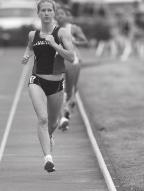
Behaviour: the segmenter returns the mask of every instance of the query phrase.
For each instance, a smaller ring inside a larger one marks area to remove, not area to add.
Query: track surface
[[[63,133],[59,130],[56,130],[55,137],[55,143],[54,160],[56,167],[56,172],[49,174],[43,170],[43,159],[36,133],[36,117],[29,98],[27,90],[27,81],[22,93],[11,128],[3,158],[0,164],[0,191],[43,191],[47,190],[58,191],[88,191],[92,190],[101,191],[106,191],[107,189],[106,185],[99,169],[97,161],[95,157],[89,141],[82,121],[79,112],[75,109],[71,122],[69,131]],[[23,49],[13,49],[15,50],[8,49],[0,58],[0,104],[0,141],[1,143],[7,120],[14,96],[17,85],[21,74],[22,68],[20,64],[21,57],[23,54]]]

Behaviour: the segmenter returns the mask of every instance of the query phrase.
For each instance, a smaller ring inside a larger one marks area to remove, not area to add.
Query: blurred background
[[[89,41],[89,47],[95,48],[95,53],[98,57],[104,54],[104,53],[109,54],[114,57],[119,55],[124,61],[130,55],[133,50],[140,56],[143,56],[143,41],[144,37],[143,33],[144,27],[144,0],[80,0],[55,0],[59,3],[65,4],[69,6],[71,10],[73,17],[73,22],[79,25],[83,30],[87,37]],[[40,22],[37,16],[36,9],[36,0],[0,0],[0,46],[6,47],[9,46],[25,46],[27,43],[27,35],[30,30],[34,29],[38,29],[40,26]]]
[[[94,125],[94,131],[96,135],[100,137],[100,147],[106,147],[102,150],[111,172],[113,168],[115,182],[120,179],[120,185],[127,188],[122,191],[144,191],[144,175],[143,171],[144,167],[144,140],[143,142],[144,133],[144,79],[144,0],[55,0],[70,7],[73,17],[72,22],[80,26],[88,39],[88,45],[84,47],[80,47],[80,53],[82,70],[80,75],[79,88],[91,121]],[[29,31],[35,29],[39,29],[40,25],[40,21],[37,16],[36,9],[36,0],[0,0],[0,39],[1,77],[1,109],[1,133],[4,128],[7,117],[11,103],[20,72],[20,61],[25,47],[27,43],[27,39]],[[29,104],[25,104],[28,95],[24,92],[21,99],[20,112],[17,113],[16,130],[18,125],[27,131],[27,128],[23,128],[21,120],[21,114],[25,121],[29,124],[29,120],[25,120],[27,118],[32,120],[29,108]],[[11,177],[14,177],[14,184],[19,176],[13,176],[13,170],[15,166],[10,170],[10,166],[8,164],[8,173],[12,174],[8,180],[5,174],[6,179],[2,184],[9,185],[12,181]],[[30,124],[24,125],[30,129],[33,125],[30,121]],[[11,155],[8,161],[6,158],[6,166],[11,159]],[[10,141],[9,149],[13,148],[11,145]],[[17,137],[21,130],[18,130]],[[31,133],[29,138],[31,139]]]

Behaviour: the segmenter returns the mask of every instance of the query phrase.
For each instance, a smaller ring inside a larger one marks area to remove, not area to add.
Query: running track
[[[102,175],[99,169],[98,164],[85,130],[81,117],[77,110],[73,113],[69,131],[64,133],[59,130],[56,131],[55,136],[55,144],[54,159],[56,167],[56,172],[49,174],[43,170],[42,155],[36,133],[36,117],[32,107],[32,105],[28,96],[27,87],[27,81],[20,97],[20,101],[17,108],[10,131],[2,160],[0,163],[0,191],[45,191],[49,190],[56,191],[89,191],[93,190],[100,191],[104,191],[108,190]],[[23,49],[7,49],[0,57],[0,143],[2,140],[10,110],[23,66],[19,65],[24,51]]]

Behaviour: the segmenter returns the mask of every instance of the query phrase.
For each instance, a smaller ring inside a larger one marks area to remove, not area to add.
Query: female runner
[[[33,69],[32,74],[29,81],[29,92],[32,103],[38,119],[38,136],[42,149],[44,156],[44,169],[48,172],[53,172],[55,169],[52,157],[52,135],[54,131],[58,125],[58,121],[61,109],[63,102],[63,74],[65,69],[64,66],[63,59],[73,62],[74,58],[73,47],[70,36],[64,28],[60,28],[56,26],[55,17],[55,10],[56,12],[55,2],[52,0],[40,0],[37,5],[37,9],[38,15],[41,21],[41,27],[40,31],[36,30],[29,33],[29,40],[23,58],[22,63],[26,64],[31,56],[34,52],[34,65]]]
[[[74,61],[72,65],[68,60],[65,60],[65,69],[66,67],[65,76],[65,95],[66,95],[63,112],[60,122],[60,124],[59,128],[63,130],[64,131],[68,129],[69,127],[69,121],[71,110],[75,103],[75,95],[77,91],[78,87],[78,81],[80,73],[80,57],[79,52],[77,46],[84,46],[88,44],[87,38],[86,37],[82,30],[78,25],[74,24],[72,24],[72,16],[70,11],[68,7],[60,6],[57,9],[56,19],[59,25],[59,26],[64,27],[67,31],[68,34],[70,34],[74,48]]]

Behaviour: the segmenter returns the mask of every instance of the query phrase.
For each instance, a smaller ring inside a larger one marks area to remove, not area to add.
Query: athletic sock
[[[53,163],[53,160],[51,155],[49,154],[50,155],[46,155],[44,158],[44,163],[48,162],[48,161]]]

